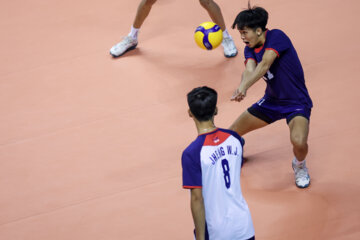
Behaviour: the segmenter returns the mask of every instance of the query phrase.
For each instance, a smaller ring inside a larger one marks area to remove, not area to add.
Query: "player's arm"
[[[242,79],[240,85],[235,91],[231,99],[231,100],[235,101],[239,101],[243,100],[246,95],[247,90],[256,82],[263,77],[270,68],[270,67],[277,57],[277,54],[272,50],[266,50],[260,63],[256,65],[255,61],[251,59],[246,63],[246,68],[242,75]]]
[[[205,210],[203,197],[201,188],[193,188],[195,189],[191,189],[191,209],[195,227],[196,231],[196,240],[205,240]]]

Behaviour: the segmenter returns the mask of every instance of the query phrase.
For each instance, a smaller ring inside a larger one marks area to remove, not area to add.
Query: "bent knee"
[[[307,138],[304,136],[296,134],[295,134],[291,136],[291,141],[294,146],[294,147],[301,148],[306,148],[307,146]]]

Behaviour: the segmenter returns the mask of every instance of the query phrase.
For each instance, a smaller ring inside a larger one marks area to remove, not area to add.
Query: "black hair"
[[[211,118],[215,115],[217,100],[217,93],[214,89],[205,86],[201,87],[195,88],[187,94],[187,99],[190,110],[197,120],[202,121],[207,121],[213,119]]]
[[[232,26],[233,30],[236,26],[238,30],[242,30],[246,27],[255,30],[260,27],[265,32],[268,19],[268,13],[264,8],[255,6],[251,7],[250,2],[249,0],[248,4],[248,8],[240,12],[235,19],[233,24]]]

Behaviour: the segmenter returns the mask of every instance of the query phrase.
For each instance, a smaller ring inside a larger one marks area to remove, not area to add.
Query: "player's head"
[[[248,4],[248,8],[240,12],[235,19],[233,24],[232,26],[233,30],[236,26],[238,30],[242,30],[245,28],[249,28],[255,30],[260,27],[263,32],[264,30],[265,32],[268,19],[268,13],[264,8],[255,6],[251,7],[250,2],[249,0]]]
[[[255,6],[251,7],[249,1],[248,8],[240,12],[235,19],[232,28],[234,29],[235,27],[240,31],[241,37],[245,44],[250,47],[253,48],[258,46],[260,42],[265,39],[258,39],[263,38],[263,34],[266,30],[266,27],[268,19],[268,13],[264,8]]]
[[[214,89],[205,86],[201,87],[195,88],[187,94],[187,99],[190,110],[191,115],[194,117],[200,122],[212,120],[212,119],[217,112],[216,103],[217,105],[217,93]]]

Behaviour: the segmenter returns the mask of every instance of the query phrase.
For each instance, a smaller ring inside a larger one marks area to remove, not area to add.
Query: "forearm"
[[[260,62],[253,71],[250,71],[246,69],[243,73],[242,78],[242,80],[239,87],[246,91],[256,82],[264,76],[269,69],[270,67],[269,65],[265,64],[262,62]]]
[[[193,197],[191,199],[191,209],[195,227],[196,231],[196,240],[204,240],[205,238],[205,210],[204,205],[203,198],[199,198]]]

